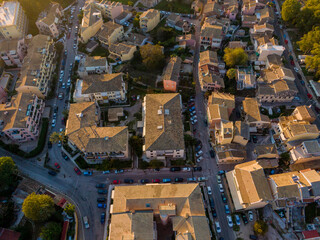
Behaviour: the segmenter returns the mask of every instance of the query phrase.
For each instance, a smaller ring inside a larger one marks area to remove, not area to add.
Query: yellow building
[[[36,95],[41,98],[47,96],[49,83],[50,83],[54,66],[55,53],[54,42],[51,37],[44,35],[38,34],[32,38],[28,48],[28,54],[24,59],[23,64],[21,70],[21,75],[19,80],[16,84],[16,89],[18,92],[31,93]]]
[[[96,8],[93,2],[89,2],[83,9],[83,17],[80,28],[80,39],[83,43],[87,43],[89,39],[95,35],[101,28],[103,24],[103,19],[101,13],[101,11],[97,9]]]
[[[109,49],[110,54],[108,57],[115,60],[116,61],[128,61],[132,59],[134,55],[134,53],[137,49],[138,48],[134,45],[130,45],[125,43],[120,43],[116,44],[112,44],[110,45],[108,51]]]
[[[148,32],[152,30],[157,26],[160,21],[160,12],[157,10],[153,9],[149,9],[141,14],[140,19],[140,27],[143,31]]]
[[[21,5],[18,1],[6,1],[1,4],[0,9],[0,38],[11,39],[20,38],[24,37],[27,33],[28,23],[27,17]]]
[[[172,234],[176,239],[211,240],[211,235],[203,203],[201,191],[199,184],[149,184],[147,185],[125,186],[116,186],[112,193],[113,204],[110,206],[111,222],[109,226],[108,239],[112,240],[133,239],[137,239],[150,240],[157,239],[157,235],[161,235],[167,239],[172,239]],[[164,231],[163,228],[164,225],[172,227],[172,231]]]
[[[97,35],[98,38],[100,42],[108,46],[110,46],[110,44],[115,43],[123,39],[124,35],[124,30],[123,26],[118,24],[111,21],[108,22],[103,24],[101,29]]]

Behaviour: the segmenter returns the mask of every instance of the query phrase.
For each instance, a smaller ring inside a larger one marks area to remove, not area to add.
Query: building
[[[39,34],[49,35],[54,38],[57,38],[60,34],[59,28],[60,20],[63,15],[63,9],[59,3],[52,2],[51,4],[50,2],[48,9],[40,13],[38,20],[36,21],[36,25],[39,30]]]
[[[250,138],[250,129],[248,124],[244,122],[240,121],[236,121],[235,123],[234,121],[234,130],[232,143],[236,143],[242,145],[242,146],[246,146]]]
[[[53,71],[55,66],[55,61],[56,52],[54,46],[54,41],[50,36],[40,35],[33,36],[28,46],[28,51],[27,55],[24,59],[23,64],[21,70],[21,74],[19,79],[16,84],[16,91],[20,92],[36,94],[40,98],[46,97],[49,91],[49,86],[52,76]]]
[[[123,43],[113,44],[110,45],[108,50],[109,50],[110,55],[108,57],[116,61],[128,61],[132,59],[134,55],[134,52],[137,51],[137,47],[135,45],[131,45],[124,42]]]
[[[129,136],[127,127],[99,127],[100,117],[100,110],[94,102],[84,102],[78,103],[70,104],[69,115],[65,130],[65,134],[68,138],[68,145],[74,150],[80,150],[81,154],[86,161],[90,164],[102,163],[103,159],[127,159],[129,155],[128,144],[128,140]]]
[[[96,56],[90,57],[91,56],[87,56],[83,58],[82,58],[79,63],[78,72],[79,76],[82,77],[87,76],[91,74],[98,74],[111,73],[111,68],[108,64],[107,58],[105,57]]]
[[[230,41],[228,44],[228,48],[232,49],[241,48],[245,50],[245,49],[247,46],[247,42],[237,41]]]
[[[3,228],[0,228],[0,240],[19,240],[21,234],[20,232],[16,232],[12,230]]]
[[[269,35],[273,35],[274,31],[274,26],[268,23],[262,23],[264,24],[257,23],[259,24],[255,24],[251,30],[250,28],[250,34],[253,36],[263,36],[267,34]]]
[[[27,34],[28,24],[27,16],[22,8],[21,4],[17,1],[3,1],[0,7],[0,17],[1,15],[0,24],[0,39],[4,38],[5,39],[17,39],[22,38]]]
[[[222,41],[224,37],[222,26],[216,25],[207,24],[205,23],[201,28],[200,36],[201,44],[201,49],[202,47],[205,51],[208,47],[215,48],[220,48],[221,46]]]
[[[308,121],[312,123],[316,120],[316,116],[314,112],[310,106],[303,105],[301,106],[297,106],[293,112],[292,111],[292,115],[296,120],[301,121]]]
[[[123,117],[124,115],[123,108],[109,108],[108,111],[108,122],[117,122],[119,121],[119,117]]]
[[[186,49],[186,47],[188,47],[192,53],[196,46],[196,42],[195,37],[193,34],[187,34],[185,35],[181,35],[176,37],[176,42],[178,42],[178,47],[181,48]]]
[[[140,47],[146,44],[148,40],[148,37],[138,33],[129,33],[127,39],[126,37],[126,42],[129,44],[134,45],[138,47]]]
[[[112,198],[112,204],[110,207],[111,221],[109,227],[109,234],[108,239],[112,240],[129,239],[133,238],[138,239],[150,240],[157,239],[157,234],[167,239],[171,239],[173,235],[177,239],[182,239],[205,240],[211,239],[211,234],[203,203],[203,198],[199,184],[191,183],[187,184],[153,184],[130,186],[116,186],[111,194]],[[165,225],[168,230],[163,230]]]
[[[103,24],[103,20],[100,9],[99,11],[93,2],[88,2],[83,8],[83,16],[80,28],[80,41],[83,43],[87,43],[90,38],[96,35],[96,34],[101,28]]]
[[[260,9],[255,12],[255,14],[260,24],[267,23],[272,23],[270,24],[274,23],[274,20],[275,18],[273,10],[269,7],[265,7],[265,8]]]
[[[255,13],[257,3],[256,2],[258,1],[254,0],[246,0],[243,2],[242,9],[242,15],[254,15]]]
[[[242,162],[246,159],[246,152],[245,147],[242,146],[238,144],[236,144],[230,143],[232,144],[218,145],[215,147],[217,164],[238,164]],[[230,133],[228,128],[226,132],[222,132],[223,135],[231,135],[231,131]],[[228,138],[231,142],[232,138],[232,137]]]
[[[11,73],[3,72],[0,79],[0,104],[4,104],[7,100],[7,93],[9,89],[8,87],[13,77],[13,75]]]
[[[303,203],[304,202],[308,203],[320,198],[320,177],[319,173],[314,170],[309,169],[305,169],[305,170],[289,172],[279,174],[269,175],[269,178],[268,178],[275,204],[277,208],[293,207]]]
[[[171,57],[170,61],[169,62],[164,70],[162,77],[163,85],[164,89],[168,91],[176,92],[178,87],[180,74],[181,64],[182,61],[180,57],[174,56],[176,57]]]
[[[119,16],[124,10],[123,9],[123,5],[119,2],[114,2],[106,0],[104,0],[100,2],[95,2],[95,4],[96,8],[100,10],[103,16],[103,17],[108,18],[113,20]]]
[[[12,39],[8,40],[7,39],[0,41],[0,51],[1,57],[5,64],[10,67],[14,66],[21,67],[22,65],[23,60],[27,53],[27,44],[25,44],[25,39]]]
[[[237,86],[237,90],[251,89],[255,89],[256,87],[256,77],[254,71],[251,69],[246,68],[242,68],[238,67],[237,70],[236,76]]]
[[[175,13],[171,13],[167,18],[166,20],[166,24],[170,27],[174,28],[176,24],[180,19],[180,15],[179,15]]]
[[[126,10],[124,11],[114,19],[115,22],[122,25],[126,24],[126,20],[127,21],[132,17],[132,13],[130,11]]]
[[[221,123],[225,123],[229,122],[229,117],[228,110],[227,106],[224,105],[214,104],[208,102],[207,109],[207,113],[209,129],[212,130],[218,129],[221,127]]]
[[[205,50],[207,51],[200,52],[199,63],[199,67],[200,71],[204,71],[204,72],[208,71],[217,73],[218,74],[220,69],[224,69],[224,64],[220,64],[217,53],[216,51]]]
[[[12,97],[11,101],[4,104],[0,104],[0,129],[4,136],[13,143],[17,144],[26,142],[31,141],[35,141],[39,135],[40,129],[41,117],[44,110],[45,105],[44,100],[40,99],[34,94],[20,92]]]
[[[146,8],[151,8],[155,6],[162,1],[160,0],[142,0],[141,2],[143,6],[148,7]]]
[[[299,164],[304,165],[311,164],[307,166],[309,166],[313,168],[318,169],[319,165],[320,155],[320,145],[317,139],[313,140],[310,140],[304,141],[298,145],[295,146],[289,151],[291,159],[291,164],[294,168],[294,170],[296,166],[299,166]]]
[[[303,239],[306,240],[320,240],[320,236],[317,230],[308,230],[306,231],[302,231]]]
[[[261,208],[265,206],[273,200],[270,188],[263,169],[261,165],[256,161],[248,162],[236,165],[233,170],[226,173],[226,177],[232,198],[233,203],[236,211],[254,209]]]
[[[203,15],[206,17],[215,16],[219,16],[220,18],[223,14],[223,9],[221,5],[217,2],[211,1],[212,0],[208,1],[207,2],[204,7],[203,11]]]
[[[144,12],[140,15],[140,30],[141,28],[144,32],[148,32],[152,30],[159,24],[160,20],[160,13],[158,10],[152,9],[150,9]]]
[[[99,43],[97,41],[91,40],[87,43],[86,47],[86,51],[89,53],[92,53],[99,45]]]
[[[258,23],[257,17],[254,15],[250,16],[252,15],[243,15],[241,16],[242,22],[242,27],[254,28],[252,27]]]
[[[122,102],[126,100],[126,88],[122,73],[114,73],[112,74],[106,74],[96,75],[96,74],[85,76],[81,79],[77,80],[75,89],[73,97],[75,102],[94,101],[101,101],[102,103],[112,101],[118,102]]]
[[[254,156],[256,157],[256,161],[264,168],[274,168],[278,167],[278,165],[279,155],[276,146],[273,144],[265,144],[263,145],[257,145],[254,149]]]
[[[113,43],[115,43],[123,39],[124,37],[124,30],[123,26],[118,24],[111,21],[108,22],[103,24],[100,31],[98,32],[97,37],[100,42],[101,43],[107,46],[109,46]]]
[[[233,111],[235,107],[235,96],[231,94],[225,93],[216,92],[212,92],[208,99],[208,104],[218,104],[218,105],[227,107],[228,114],[229,118],[230,116]]]
[[[257,132],[270,127],[270,120],[268,116],[261,114],[257,100],[253,98],[245,98],[245,100],[243,100],[243,109],[245,120],[249,125],[250,128],[250,132]]]
[[[266,61],[268,55],[276,54],[277,55],[282,56],[283,53],[285,49],[285,47],[281,45],[274,45],[270,43],[265,43],[267,44],[260,45],[257,50],[258,55],[259,53],[258,61]]]
[[[298,91],[294,81],[288,80],[277,80],[279,81],[275,81],[270,84],[258,84],[257,98],[259,102],[264,103],[269,102],[267,103],[280,102],[289,102],[293,101],[294,97],[297,95]]]
[[[231,20],[235,20],[239,10],[238,7],[238,1],[236,0],[224,0],[222,5],[223,7],[224,13],[226,17],[227,17]]]
[[[225,88],[224,80],[221,76],[202,71],[199,71],[199,79],[201,90],[203,92],[223,89]]]
[[[142,119],[144,123],[143,132],[144,142],[143,149],[146,159],[156,159],[165,161],[167,159],[183,159],[185,156],[185,150],[183,124],[181,115],[182,107],[182,102],[180,94],[174,93],[170,93],[166,94],[147,94],[144,98],[142,113]]]

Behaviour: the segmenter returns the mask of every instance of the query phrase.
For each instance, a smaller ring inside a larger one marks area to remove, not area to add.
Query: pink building
[[[244,0],[243,2],[242,11],[242,15],[254,15],[255,13],[256,5],[257,5],[255,0]]]
[[[19,93],[12,97],[12,101],[7,103],[0,105],[0,129],[3,134],[10,140],[14,143],[21,143],[30,141],[34,141],[39,135],[39,130],[42,113],[43,113],[45,104],[43,100],[38,98],[36,95],[28,93]]]
[[[179,82],[179,78],[181,63],[182,61],[180,57],[172,57],[169,62],[164,71],[162,78],[163,82],[163,86],[165,90],[175,92],[177,91],[178,84]]]
[[[4,40],[0,42],[0,52],[2,60],[4,61],[7,66],[15,66],[20,67],[22,66],[22,62],[27,52],[27,46],[26,42],[27,42],[29,38],[25,38],[27,39],[20,39]]]
[[[236,0],[225,0],[223,4],[223,8],[226,16],[231,20],[235,20],[238,13],[238,1]]]
[[[95,6],[100,10],[103,16],[109,18],[113,20],[117,17],[124,11],[123,9],[123,5],[119,2],[104,0],[100,2],[95,2]]]
[[[10,80],[12,77],[13,76],[9,73],[6,73],[4,71],[0,79],[0,103],[3,104],[6,102],[7,98],[7,94],[8,88],[7,89]]]

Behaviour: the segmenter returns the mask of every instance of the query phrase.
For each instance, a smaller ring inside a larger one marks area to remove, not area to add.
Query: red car
[[[60,169],[61,168],[59,164],[57,162],[53,164],[55,165],[54,166],[58,169]]]
[[[160,179],[152,179],[152,182],[155,183],[160,183]]]
[[[76,167],[75,166],[74,171],[75,171],[77,175],[81,175],[81,171]]]
[[[120,180],[113,180],[113,184],[120,184]]]
[[[292,59],[290,62],[292,66],[295,66],[294,61]]]
[[[307,97],[310,99],[312,99],[312,95],[308,93],[307,92]]]

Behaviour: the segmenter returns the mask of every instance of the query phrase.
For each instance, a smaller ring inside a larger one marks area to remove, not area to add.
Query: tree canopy
[[[254,232],[259,235],[264,235],[268,230],[268,226],[264,221],[260,220],[259,220],[255,222],[253,228],[254,228]]]
[[[300,12],[301,4],[298,0],[286,0],[283,4],[281,14],[284,21],[296,21],[298,16]]]
[[[71,215],[72,217],[75,211],[75,206],[73,204],[69,203],[68,203],[64,209],[65,213],[71,217]]]
[[[63,141],[64,137],[64,132],[58,133],[60,132],[54,132],[50,135],[49,140],[50,142],[54,144],[54,143],[58,143],[59,141]]]
[[[56,222],[49,222],[43,227],[42,227],[40,235],[43,240],[58,240],[60,239],[60,235],[62,230],[61,224],[60,224]]]
[[[239,65],[246,65],[248,60],[248,56],[244,50],[245,49],[240,48],[230,49],[232,48],[227,48],[223,51],[225,52],[224,56],[224,60],[227,66],[232,67]]]
[[[226,73],[228,78],[231,79],[235,79],[236,75],[236,69],[232,68],[231,68],[226,72],[228,73]]]
[[[2,191],[7,189],[15,184],[17,179],[17,168],[14,162],[11,157],[0,157],[0,190]]]
[[[140,52],[142,59],[142,61],[146,68],[150,70],[156,70],[160,68],[163,68],[165,62],[165,57],[163,53],[162,47],[160,45],[156,45],[146,44],[140,48]]]
[[[309,53],[314,48],[315,44],[320,42],[320,27],[315,27],[313,30],[308,32],[309,33],[304,34],[300,41],[297,42],[297,45],[298,43],[300,49],[305,53]]]
[[[26,217],[34,221],[44,221],[48,219],[52,214],[54,211],[54,204],[53,200],[50,196],[46,195],[38,195],[34,193],[32,193],[25,199],[22,206],[22,210]]]

